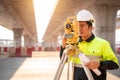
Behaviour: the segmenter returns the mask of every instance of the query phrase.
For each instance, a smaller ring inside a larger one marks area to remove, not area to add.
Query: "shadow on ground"
[[[0,80],[10,80],[14,74],[25,60],[27,58],[17,58],[14,57],[10,58],[0,58]]]

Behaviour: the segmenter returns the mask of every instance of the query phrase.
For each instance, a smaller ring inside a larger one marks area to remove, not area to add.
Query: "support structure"
[[[23,28],[13,28],[14,41],[14,47],[21,47],[22,45],[22,39],[21,41],[22,36]]]
[[[93,13],[93,15],[95,19],[95,31],[96,35],[107,40],[111,43],[111,47],[115,50],[115,25],[117,10],[115,6],[104,4],[100,4],[98,5],[94,5],[91,9],[91,10]]]

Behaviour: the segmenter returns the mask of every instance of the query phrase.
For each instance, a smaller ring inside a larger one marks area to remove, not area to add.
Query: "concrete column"
[[[29,35],[24,35],[24,46],[26,47],[30,47],[30,43],[31,45]]]
[[[29,39],[30,47],[34,47],[35,46],[35,42],[30,36]]]
[[[64,30],[61,30],[60,33],[60,39],[57,41],[60,42],[59,46],[62,44],[62,40],[64,36],[65,33]]]
[[[45,50],[50,50],[51,48],[51,40],[47,40],[46,43],[45,47],[47,49]]]
[[[57,45],[57,37],[55,37],[57,36],[53,37],[51,41],[51,45],[54,51],[55,49],[56,51]]]
[[[23,31],[23,28],[13,28],[14,42],[15,40],[14,45],[16,47],[21,47],[22,44],[20,43],[22,43],[21,40],[22,35]]]
[[[23,48],[25,52],[26,56],[27,56],[31,57],[32,55],[32,51],[36,50],[35,49],[33,41],[32,37],[31,39],[29,35],[24,35],[24,46],[26,47]]]
[[[104,4],[100,4],[102,5],[96,5],[92,7],[92,11],[95,19],[95,27],[96,25],[95,31],[96,35],[103,38],[107,40],[111,43],[111,47],[115,50],[115,25],[116,21],[117,9],[116,11],[115,6]]]

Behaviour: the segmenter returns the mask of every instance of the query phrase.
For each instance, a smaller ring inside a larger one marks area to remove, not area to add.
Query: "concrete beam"
[[[37,32],[35,22],[35,18],[33,13],[34,13],[33,7],[33,3],[32,0],[27,1],[23,0],[8,0],[10,1],[6,0],[0,0],[0,24],[9,29],[12,30],[12,28],[24,28],[23,34],[27,35],[26,34],[30,36],[37,42],[38,40],[37,36]]]

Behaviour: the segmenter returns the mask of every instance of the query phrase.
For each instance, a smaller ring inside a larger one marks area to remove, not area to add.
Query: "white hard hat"
[[[80,10],[76,16],[78,22],[79,21],[89,21],[94,22],[93,16],[92,15],[89,11],[85,10],[81,10],[81,12]]]

